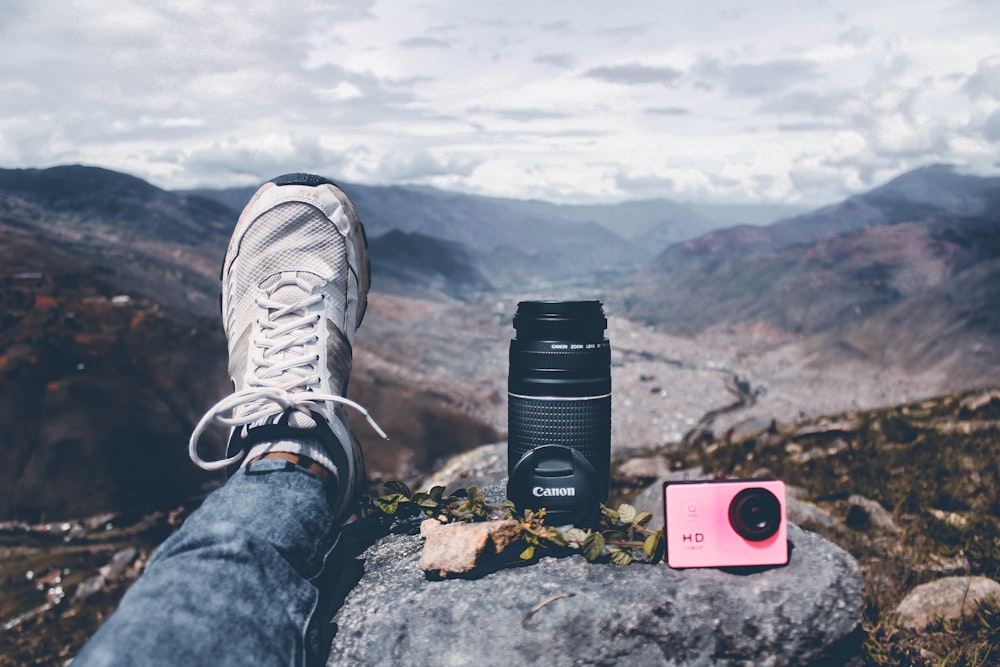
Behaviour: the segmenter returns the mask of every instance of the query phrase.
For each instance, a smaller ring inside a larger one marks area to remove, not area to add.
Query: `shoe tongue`
[[[260,284],[260,288],[266,291],[271,299],[284,305],[294,305],[311,294],[312,289],[322,284],[322,279],[313,273],[301,272],[283,272],[274,274],[264,279]]]
[[[317,423],[308,414],[294,410],[288,413],[288,426],[298,429],[311,429],[317,427]],[[265,425],[279,424],[284,416],[280,414],[260,419],[250,424],[248,428],[254,428]]]

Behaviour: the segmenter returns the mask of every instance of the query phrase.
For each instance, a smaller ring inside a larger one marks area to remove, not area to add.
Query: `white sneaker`
[[[345,398],[352,361],[352,342],[366,310],[370,273],[364,230],[349,199],[336,185],[321,177],[308,174],[287,174],[264,184],[244,208],[230,242],[222,271],[222,309],[229,350],[229,370],[236,391],[212,407],[196,426],[189,442],[189,453],[194,463],[207,470],[230,468],[268,452],[281,451],[308,457],[336,476],[342,510],[355,498],[364,482],[363,455],[348,426],[346,407],[359,410],[382,437],[386,436],[363,407]],[[213,422],[233,427],[225,460],[203,461],[196,450],[200,434]]]

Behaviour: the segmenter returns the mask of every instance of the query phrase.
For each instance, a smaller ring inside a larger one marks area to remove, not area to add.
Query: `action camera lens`
[[[729,507],[729,519],[731,527],[742,537],[751,541],[763,541],[774,535],[778,531],[781,518],[781,506],[776,496],[766,489],[757,487],[742,490],[733,499]]]

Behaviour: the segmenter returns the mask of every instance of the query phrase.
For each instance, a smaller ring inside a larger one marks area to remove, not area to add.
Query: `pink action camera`
[[[727,567],[783,565],[788,563],[788,547],[785,511],[785,488],[783,482],[772,480],[720,480],[695,482],[668,482],[664,484],[664,507],[667,562],[673,568]]]

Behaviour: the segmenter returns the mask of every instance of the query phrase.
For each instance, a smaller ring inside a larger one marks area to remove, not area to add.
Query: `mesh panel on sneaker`
[[[256,316],[255,293],[266,279],[281,271],[303,271],[326,278],[334,292],[341,295],[346,293],[349,270],[344,251],[345,241],[336,228],[321,211],[307,204],[288,201],[262,214],[247,231],[240,243],[238,254],[230,269],[229,280],[230,298],[228,327],[241,327],[250,325]],[[344,301],[340,299],[334,304],[333,319],[342,328],[344,320]],[[336,258],[336,264],[329,261],[330,257]]]

